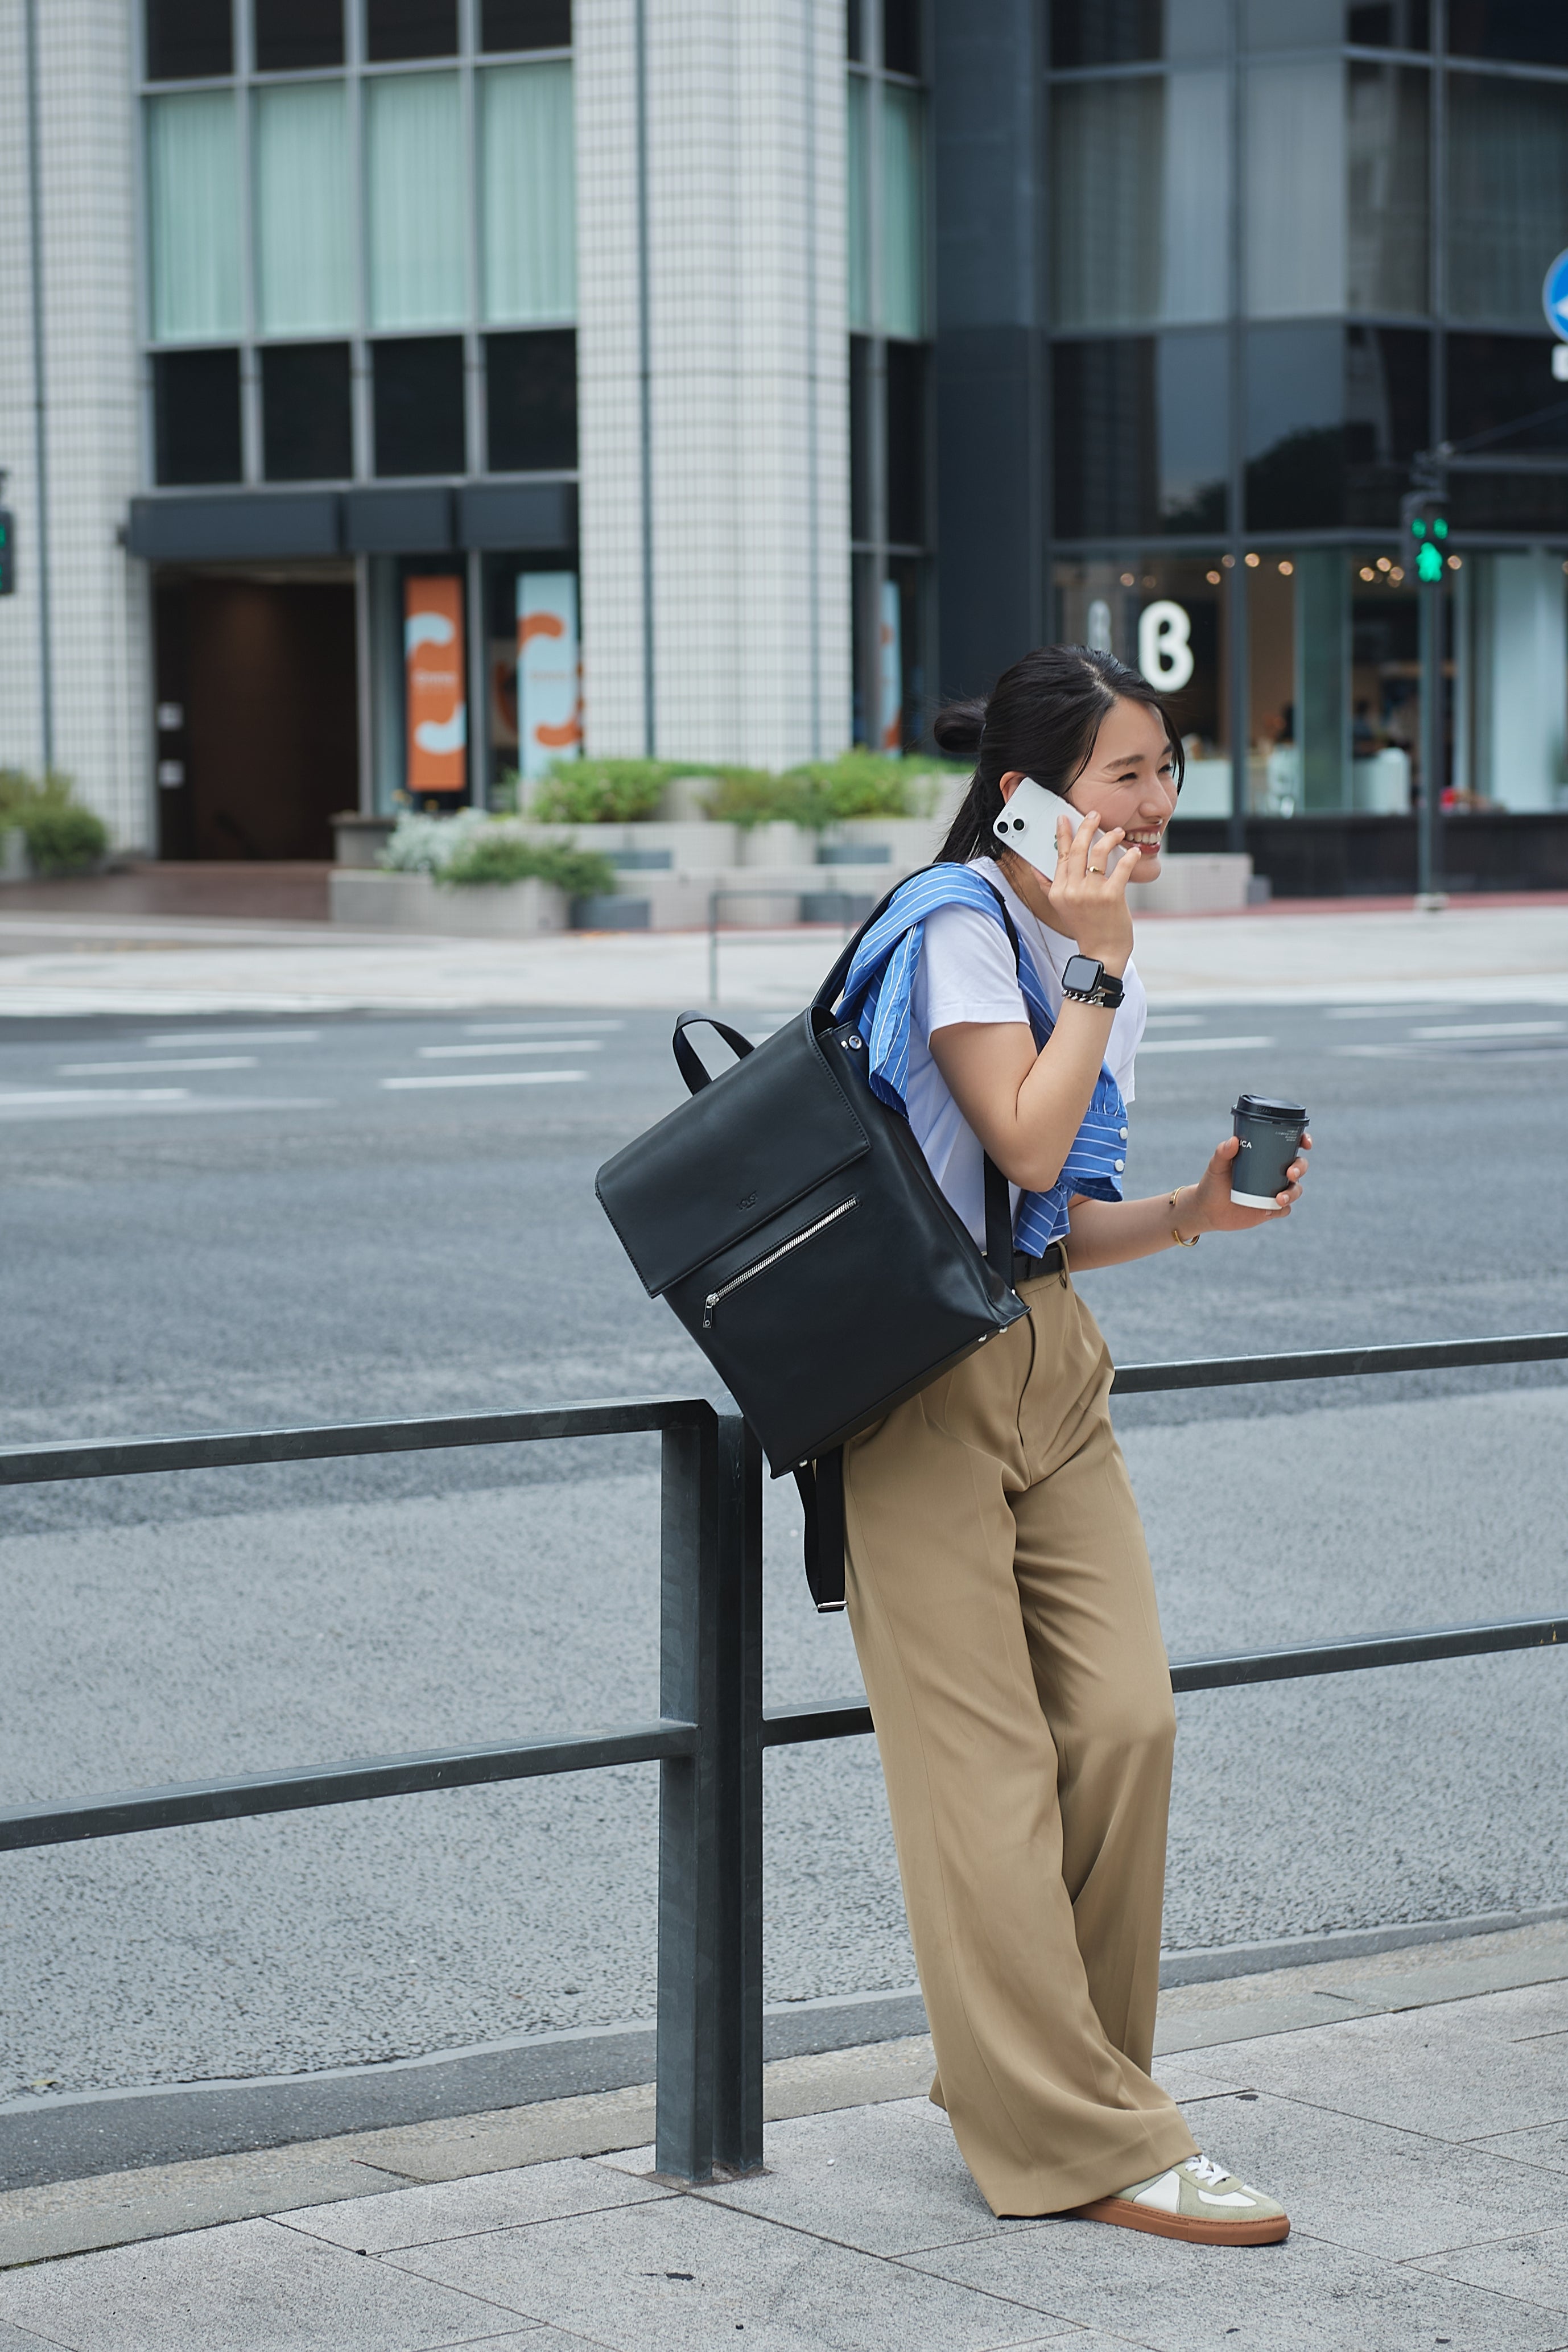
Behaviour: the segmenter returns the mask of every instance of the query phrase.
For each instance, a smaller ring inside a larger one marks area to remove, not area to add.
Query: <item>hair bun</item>
[[[948,703],[938,711],[932,722],[932,734],[939,748],[942,752],[960,759],[973,760],[979,751],[988,708],[985,698],[973,698]]]

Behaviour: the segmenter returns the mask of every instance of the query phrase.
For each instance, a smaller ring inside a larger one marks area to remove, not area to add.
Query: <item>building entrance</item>
[[[156,583],[159,852],[165,860],[320,860],[331,856],[331,816],[358,807],[358,732],[353,577],[165,571]]]

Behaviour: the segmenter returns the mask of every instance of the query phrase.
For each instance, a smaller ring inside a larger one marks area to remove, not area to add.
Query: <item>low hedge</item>
[[[498,826],[487,833],[473,834],[433,876],[437,884],[461,887],[515,883],[534,878],[575,898],[614,893],[616,880],[616,869],[605,856],[551,844],[536,845]]]

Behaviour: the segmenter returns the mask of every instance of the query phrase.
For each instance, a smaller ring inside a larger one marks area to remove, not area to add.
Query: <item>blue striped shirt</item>
[[[943,863],[910,878],[862,940],[853,961],[840,1006],[840,1018],[855,1018],[869,1050],[869,1083],[879,1097],[907,1118],[913,991],[924,939],[924,919],[941,906],[963,905],[983,913],[1005,930],[1003,905],[995,890],[973,867]],[[1102,1068],[1090,1104],[1055,1185],[1046,1192],[1021,1194],[1015,1221],[1015,1245],[1030,1255],[1038,1255],[1068,1230],[1068,1202],[1076,1195],[1117,1202],[1123,1196],[1118,1171],[1125,1154],[1126,1108],[1120,1088],[1109,1071]],[[1054,1031],[1054,1020],[1026,945],[1019,940],[1018,977],[1037,1047],[1043,1047]]]

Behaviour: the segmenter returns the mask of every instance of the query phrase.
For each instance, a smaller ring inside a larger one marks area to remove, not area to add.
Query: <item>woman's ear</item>
[[[1000,779],[999,787],[1004,803],[1009,800],[1019,783],[1026,779],[1022,772],[1006,772]]]

